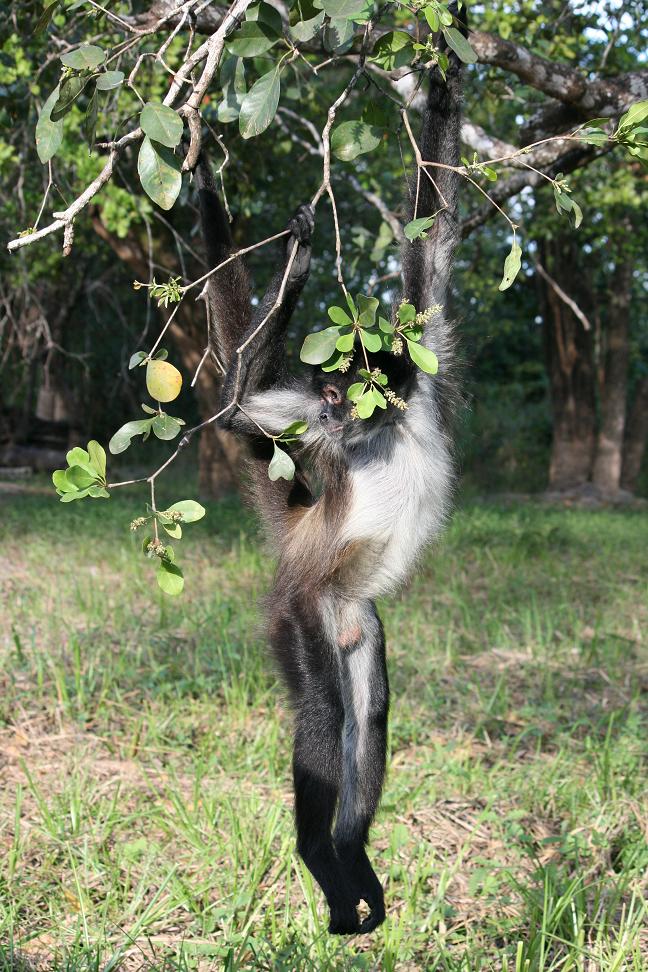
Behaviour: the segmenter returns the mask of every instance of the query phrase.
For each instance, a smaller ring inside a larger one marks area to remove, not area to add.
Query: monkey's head
[[[313,372],[313,388],[319,399],[318,425],[328,437],[345,441],[355,440],[384,425],[397,420],[402,413],[388,403],[387,409],[376,408],[372,416],[367,419],[352,418],[353,403],[347,396],[347,392],[352,384],[365,382],[359,370],[365,367],[361,359],[347,373],[337,372],[324,373],[318,369]],[[408,362],[399,357],[381,351],[370,355],[370,366],[381,370],[388,378],[388,386],[398,398],[407,399],[412,389],[414,379],[412,370]]]

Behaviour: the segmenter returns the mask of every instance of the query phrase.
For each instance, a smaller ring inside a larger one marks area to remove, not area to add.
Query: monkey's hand
[[[286,250],[286,257],[291,255],[295,241],[299,244],[292,266],[290,276],[294,280],[304,277],[308,274],[310,264],[311,242],[314,226],[314,212],[310,204],[301,205],[289,222],[287,228],[291,234],[287,237]]]
[[[289,252],[292,248],[292,244],[295,240],[302,245],[306,246],[310,245],[314,228],[314,211],[310,204],[304,204],[299,207],[294,215],[289,222],[287,228],[290,233],[287,245]]]

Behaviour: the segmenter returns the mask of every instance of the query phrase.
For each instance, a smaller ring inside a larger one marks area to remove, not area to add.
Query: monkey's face
[[[346,389],[341,384],[326,381],[319,389],[320,401],[319,424],[326,434],[337,437],[342,435],[346,424],[350,418],[351,404],[346,397]]]
[[[377,408],[369,419],[353,419],[352,412],[354,405],[347,397],[347,391],[352,384],[365,382],[360,372],[364,362],[360,361],[346,373],[335,372],[327,373],[316,371],[313,375],[313,388],[318,399],[318,423],[323,432],[332,438],[341,439],[350,444],[382,426],[398,419],[401,414],[390,406],[385,410]],[[412,369],[395,357],[380,352],[372,355],[371,360],[372,366],[379,367],[389,378],[389,387],[401,398],[409,395],[413,382]]]

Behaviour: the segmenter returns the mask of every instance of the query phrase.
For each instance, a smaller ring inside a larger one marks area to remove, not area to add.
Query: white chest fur
[[[359,457],[350,463],[351,497],[348,514],[342,531],[345,541],[367,541],[367,560],[363,560],[361,573],[366,596],[375,597],[394,589],[404,581],[424,546],[440,529],[445,518],[451,482],[451,465],[447,445],[427,402],[414,398],[411,402],[405,421],[388,433],[393,437],[392,447],[383,458],[369,459]]]

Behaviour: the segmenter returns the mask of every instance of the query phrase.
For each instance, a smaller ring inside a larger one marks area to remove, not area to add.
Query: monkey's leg
[[[334,649],[318,625],[302,623],[299,606],[293,605],[289,615],[275,620],[272,626],[272,646],[290,689],[295,712],[295,730],[293,771],[298,852],[324,893],[330,910],[329,932],[339,934],[352,934],[358,932],[359,926],[356,904],[359,898],[349,884],[349,879],[336,854],[331,834],[342,772],[342,730],[344,715],[338,667]]]
[[[359,899],[365,900],[371,912],[360,924],[359,932],[369,932],[381,924],[385,917],[383,890],[365,851],[370,826],[378,805],[384,780],[386,759],[389,694],[386,666],[383,627],[374,611],[362,626],[359,640],[354,644],[338,648],[344,709],[343,750],[343,772],[339,809],[334,832],[335,848]]]

